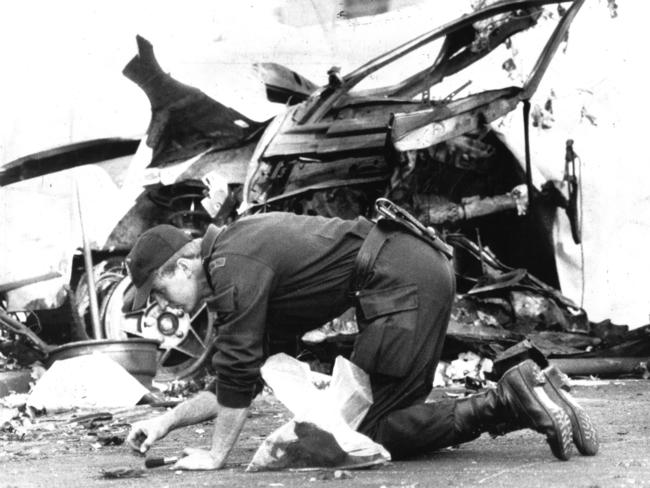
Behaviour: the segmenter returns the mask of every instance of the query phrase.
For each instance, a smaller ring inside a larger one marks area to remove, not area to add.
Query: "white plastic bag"
[[[295,415],[294,419],[271,434],[258,449],[247,469],[252,470],[295,468],[340,467],[351,468],[383,463],[390,460],[390,454],[380,445],[354,430],[360,424],[372,403],[372,395],[368,376],[364,371],[342,357],[337,357],[329,387],[322,390],[316,388],[311,379],[311,373],[307,365],[285,354],[278,354],[269,358],[262,368],[262,376],[277,398]]]

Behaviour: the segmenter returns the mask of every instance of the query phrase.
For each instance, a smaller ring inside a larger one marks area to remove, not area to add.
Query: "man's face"
[[[173,273],[165,274],[158,273],[157,277],[155,278],[151,294],[151,298],[157,302],[161,308],[169,307],[182,309],[186,313],[191,314],[198,306],[201,298],[197,276],[192,272],[192,268],[183,261],[179,259]]]

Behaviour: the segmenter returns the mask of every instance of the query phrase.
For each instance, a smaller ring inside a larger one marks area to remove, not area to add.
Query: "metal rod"
[[[61,277],[61,273],[56,271],[52,271],[45,274],[21,280],[0,284],[0,293],[4,293],[32,284],[56,278]]]
[[[647,368],[650,361],[648,356],[643,356],[639,357],[601,357],[581,358],[573,357],[549,358],[549,362],[557,367],[563,372],[568,375],[576,375],[583,376],[596,375],[602,377],[618,377],[623,374],[631,374],[640,372]]]
[[[529,206],[532,208],[534,194],[533,189],[532,172],[530,150],[529,123],[530,105],[530,101],[527,99],[523,101],[523,115],[524,133],[525,155],[525,160],[526,182],[528,193]]]
[[[103,338],[102,330],[99,318],[99,313],[97,296],[93,271],[93,262],[90,247],[85,230],[83,213],[78,183],[75,179],[75,188],[78,211],[83,247],[84,262],[88,287],[89,301],[89,305],[94,338],[99,339]]]

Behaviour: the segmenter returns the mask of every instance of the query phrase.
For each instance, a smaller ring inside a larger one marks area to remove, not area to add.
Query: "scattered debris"
[[[353,478],[352,472],[347,470],[335,470],[333,471],[327,470],[319,473],[314,477],[310,478],[310,481],[325,481],[334,480],[349,479]]]
[[[491,360],[487,358],[483,358],[472,352],[460,353],[458,359],[452,361],[444,371],[444,376],[448,379],[448,383],[460,380],[465,381],[468,377],[479,382],[485,382],[486,377],[485,374],[492,372],[493,364]]]
[[[102,446],[117,446],[121,445],[125,442],[126,436],[120,435],[116,435],[104,432],[97,432],[97,442]]]
[[[157,416],[163,411],[160,407],[145,405],[128,408],[111,409],[102,412],[81,410],[72,413],[46,414],[42,412],[32,417],[25,408],[25,400],[21,406],[16,406],[13,416],[10,420],[0,427],[0,458],[13,459],[27,456],[32,457],[39,455],[38,451],[42,445],[48,446],[47,453],[65,452],[76,449],[82,451],[112,449],[120,449],[133,422]],[[3,402],[11,397],[4,397]]]
[[[9,358],[0,351],[0,371],[11,371],[20,368],[15,358]],[[0,329],[0,335],[4,331]]]

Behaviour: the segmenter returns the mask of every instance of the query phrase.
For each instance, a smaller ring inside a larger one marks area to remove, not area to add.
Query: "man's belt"
[[[389,236],[389,231],[382,226],[379,222],[372,227],[364,240],[355,260],[353,283],[353,292],[356,292],[364,288],[368,280],[375,261],[379,253]]]

